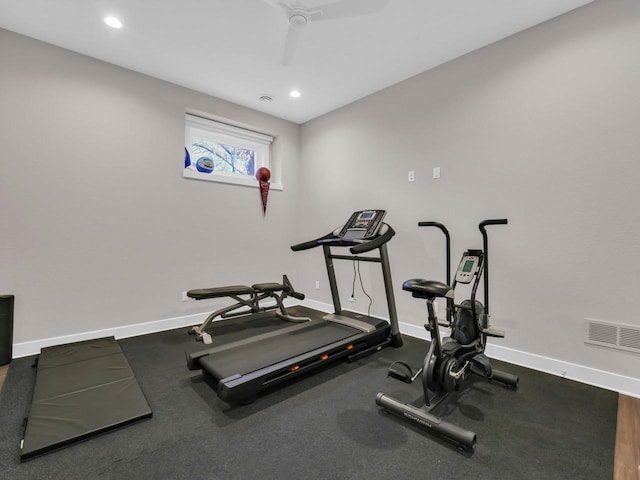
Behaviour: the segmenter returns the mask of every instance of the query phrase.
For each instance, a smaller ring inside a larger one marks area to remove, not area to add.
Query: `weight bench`
[[[191,290],[187,291],[187,296],[196,300],[200,300],[225,297],[231,297],[236,303],[212,312],[201,325],[192,327],[189,333],[195,335],[206,344],[213,344],[213,338],[206,330],[212,322],[218,318],[223,319],[237,316],[254,314],[274,310],[277,317],[289,322],[300,323],[310,321],[309,317],[297,317],[287,313],[283,301],[288,296],[301,300],[305,298],[304,294],[296,292],[285,274],[281,283],[270,282],[255,284],[251,286],[241,285],[235,285]],[[266,299],[275,299],[275,305],[260,306],[260,302]]]

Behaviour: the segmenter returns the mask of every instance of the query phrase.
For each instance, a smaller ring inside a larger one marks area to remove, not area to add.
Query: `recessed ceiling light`
[[[290,92],[290,96],[294,98],[299,98],[301,95],[300,91],[296,90],[293,90]]]
[[[110,16],[104,18],[105,23],[110,27],[118,29],[122,27],[122,23],[119,19],[115,17]]]

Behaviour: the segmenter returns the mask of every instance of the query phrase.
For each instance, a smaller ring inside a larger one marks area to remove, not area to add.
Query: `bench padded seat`
[[[198,300],[223,297],[234,295],[249,295],[254,293],[254,288],[244,285],[233,285],[229,286],[199,289],[195,289],[187,291],[187,296]]]
[[[251,287],[259,292],[264,293],[282,291],[285,289],[285,286],[279,283],[271,282],[267,283],[263,283],[255,284]]]

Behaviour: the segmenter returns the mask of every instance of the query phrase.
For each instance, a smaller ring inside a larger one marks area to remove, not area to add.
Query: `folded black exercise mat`
[[[44,348],[40,354],[32,402],[22,442],[21,461],[26,460],[104,432],[115,429],[152,415],[150,407],[125,356],[115,338],[110,337]]]

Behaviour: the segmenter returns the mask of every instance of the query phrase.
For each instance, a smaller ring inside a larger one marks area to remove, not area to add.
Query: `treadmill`
[[[292,251],[300,251],[322,246],[334,308],[333,314],[301,306],[289,307],[288,310],[297,309],[294,314],[308,317],[308,321],[251,336],[219,345],[198,348],[186,353],[188,370],[202,370],[203,374],[214,378],[217,396],[227,403],[245,404],[253,402],[262,390],[289,380],[339,359],[354,360],[378,351],[387,346],[400,347],[403,343],[399,330],[386,243],[395,235],[395,231],[383,221],[385,210],[366,210],[353,213],[343,226],[322,237],[292,246]],[[389,316],[388,320],[342,309],[333,264],[333,260],[344,260],[380,263],[382,270]],[[247,315],[240,319],[225,320],[212,323],[264,321],[265,313]],[[334,254],[336,248],[348,248],[349,254]],[[368,252],[375,254],[361,255]]]

